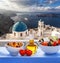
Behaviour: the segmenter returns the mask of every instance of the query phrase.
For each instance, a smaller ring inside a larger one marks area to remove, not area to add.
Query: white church
[[[20,21],[16,23],[15,23],[12,28],[12,34],[7,34],[6,36],[7,40],[9,37],[13,39],[17,39],[24,38],[28,35],[28,29],[26,24],[21,21]]]

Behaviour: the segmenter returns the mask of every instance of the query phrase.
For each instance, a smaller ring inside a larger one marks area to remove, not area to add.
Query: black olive
[[[49,40],[53,42],[53,40],[51,39]]]
[[[44,43],[44,39],[40,39],[43,41]]]
[[[51,42],[48,42],[48,46],[52,46]]]
[[[38,41],[41,42],[41,40]]]

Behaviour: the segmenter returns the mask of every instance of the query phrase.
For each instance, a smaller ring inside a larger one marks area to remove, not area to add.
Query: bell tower
[[[43,36],[44,24],[44,23],[42,20],[41,22],[41,18],[38,22],[38,30],[39,36]]]

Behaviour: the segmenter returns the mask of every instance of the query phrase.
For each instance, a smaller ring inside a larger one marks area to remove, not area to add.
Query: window
[[[26,34],[27,36],[27,31]]]
[[[20,36],[22,36],[22,33],[20,33]]]
[[[16,36],[16,33],[14,33],[14,36]]]

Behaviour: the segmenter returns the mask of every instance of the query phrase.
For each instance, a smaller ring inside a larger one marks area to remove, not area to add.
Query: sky
[[[47,11],[45,12],[49,11],[53,12],[54,11],[58,12],[59,11],[60,13],[60,0],[0,0],[0,9],[10,10],[14,11],[27,12],[42,12]]]

